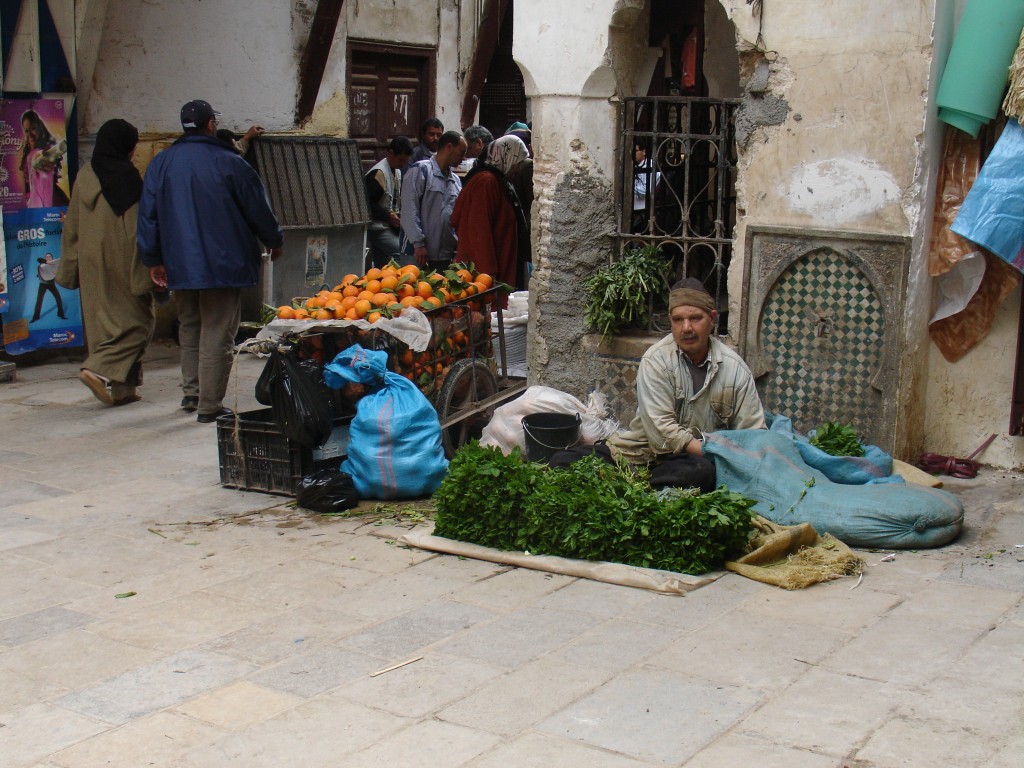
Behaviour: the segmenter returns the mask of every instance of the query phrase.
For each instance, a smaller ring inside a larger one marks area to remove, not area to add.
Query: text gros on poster
[[[78,291],[61,288],[56,281],[61,255],[61,238],[66,207],[50,207],[46,208],[27,208],[3,215],[3,225],[8,276],[7,294],[8,306],[3,318],[3,338],[6,351],[11,354],[20,354],[39,349],[82,346],[83,337]]]

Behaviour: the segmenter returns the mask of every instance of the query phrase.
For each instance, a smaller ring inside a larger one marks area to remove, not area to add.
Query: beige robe
[[[112,381],[134,386],[140,384],[141,360],[153,332],[155,318],[149,273],[136,254],[137,203],[118,218],[102,195],[99,180],[89,165],[80,170],[72,194],[63,230],[61,258],[56,280],[62,287],[80,290],[84,327],[89,356],[81,366]]]

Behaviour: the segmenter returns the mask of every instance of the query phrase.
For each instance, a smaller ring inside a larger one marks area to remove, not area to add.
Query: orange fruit
[[[399,358],[400,362],[405,366],[409,366],[413,365],[415,361],[415,357],[411,349],[406,349]]]
[[[423,297],[415,295],[404,297],[400,302],[401,307],[418,307],[423,301]]]
[[[365,290],[369,291],[375,294],[381,292],[382,286],[380,280],[374,279],[368,279],[365,288]]]
[[[295,319],[295,309],[288,305],[283,305],[277,308],[277,319]]]
[[[351,295],[343,299],[341,303],[341,307],[346,311],[354,307],[358,299],[355,295]]]
[[[392,301],[393,295],[388,293],[378,292],[370,300],[374,306],[384,306],[388,304]]]
[[[343,292],[333,291],[328,294],[328,300],[334,300],[340,302],[344,297]]]
[[[416,295],[416,288],[410,284],[403,284],[398,287],[396,294],[400,299]]]
[[[353,297],[359,294],[360,290],[357,286],[353,285],[346,285],[342,290],[342,297]]]
[[[386,275],[379,281],[382,289],[392,291],[396,290],[399,284],[398,277],[392,274]]]
[[[355,283],[359,279],[358,275],[350,273],[350,274],[345,275],[341,281],[340,285],[344,286],[349,285]]]
[[[359,318],[364,317],[372,310],[373,306],[369,300],[360,298],[353,308]]]
[[[333,315],[334,319],[346,319],[347,308],[340,304],[338,304],[333,311]]]
[[[479,273],[476,278],[475,282],[483,284],[483,289],[490,288],[494,282],[493,278],[489,275],[485,273]]]
[[[461,281],[465,283],[469,283],[473,282],[473,278],[472,273],[468,270],[463,268],[458,270],[456,274]]]
[[[418,279],[422,273],[417,265],[411,264],[401,267],[398,271],[398,275],[411,275],[414,279]]]
[[[311,318],[309,313],[306,309],[301,308],[294,310],[295,319],[301,319],[305,320]]]
[[[351,308],[346,311],[344,319],[351,320],[355,320],[359,319],[359,316],[354,308]]]
[[[444,299],[445,303],[451,302],[453,300],[453,296],[452,292],[447,289],[449,288],[441,288],[440,291]]]
[[[487,290],[489,286],[478,280],[471,284],[471,285],[475,287],[477,293]]]
[[[419,296],[425,299],[433,297],[434,293],[433,285],[426,281],[420,281],[417,285],[416,291]]]
[[[367,281],[374,280],[379,280],[383,273],[381,269],[376,268],[372,268],[366,273],[365,278]]]
[[[470,283],[466,286],[465,293],[468,296],[472,296],[479,292],[478,283]]]
[[[375,311],[370,313],[366,316],[366,320],[371,323],[377,322],[382,316],[380,312]]]
[[[375,294],[376,293],[368,290],[362,290],[358,295],[358,300],[364,300],[371,301]]]
[[[319,320],[325,320],[334,319],[334,312],[327,309],[322,308],[317,310],[313,317],[314,319]]]

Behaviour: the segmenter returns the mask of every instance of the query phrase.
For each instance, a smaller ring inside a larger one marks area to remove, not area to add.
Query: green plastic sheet
[[[963,12],[939,86],[936,100],[939,119],[976,137],[981,127],[997,115],[1006,85],[1008,68],[1017,48],[1024,21],[1024,0],[970,0]]]

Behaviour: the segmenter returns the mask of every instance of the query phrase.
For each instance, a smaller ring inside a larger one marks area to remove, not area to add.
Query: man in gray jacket
[[[738,354],[712,335],[718,318],[714,300],[697,280],[689,279],[671,291],[669,298],[671,334],[652,345],[642,357],[636,378],[637,412],[628,429],[609,437],[608,442],[612,458],[650,466],[652,486],[678,485],[699,487],[706,492],[715,488],[715,470],[713,462],[703,456],[704,435],[720,430],[766,428],[764,413],[751,372]]]
[[[441,136],[435,156],[409,167],[403,178],[401,195],[402,207],[401,225],[405,240],[411,245],[418,265],[441,270],[450,264],[456,252],[457,238],[450,224],[450,220],[455,201],[462,188],[461,179],[452,171],[465,157],[467,142],[458,131],[448,131]]]

